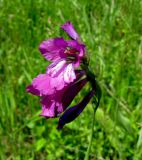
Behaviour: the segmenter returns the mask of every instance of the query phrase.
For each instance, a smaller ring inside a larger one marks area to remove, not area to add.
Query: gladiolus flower
[[[71,22],[67,22],[60,27],[68,34],[71,39],[66,41],[63,37],[51,39],[44,41],[40,44],[39,49],[42,54],[47,60],[52,62],[47,68],[45,74],[40,74],[35,78],[33,79],[32,84],[28,86],[26,90],[30,93],[37,96],[41,97],[40,103],[42,104],[42,111],[41,115],[47,118],[51,118],[61,116],[60,118],[58,128],[62,128],[65,124],[75,119],[83,110],[94,94],[94,90],[89,93],[80,103],[75,106],[68,109],[68,107],[71,103],[74,98],[87,82],[88,80],[84,71],[82,70],[78,70],[82,61],[85,56],[85,45],[80,41],[80,37],[74,28]],[[61,117],[62,112],[63,114]]]

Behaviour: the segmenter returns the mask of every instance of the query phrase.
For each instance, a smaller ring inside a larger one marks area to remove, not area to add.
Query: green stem
[[[86,152],[84,160],[89,160],[89,156],[91,149],[92,142],[94,131],[95,115],[96,111],[98,107],[97,106],[97,105],[93,104],[95,103],[92,103],[93,107],[93,116],[92,125],[90,139],[89,144]]]
[[[86,152],[84,160],[89,160],[89,156],[91,149],[92,142],[94,130],[95,116],[96,111],[99,106],[100,101],[101,97],[101,89],[98,83],[95,78],[95,75],[93,73],[88,67],[86,59],[85,58],[83,65],[82,64],[82,68],[86,73],[86,75],[88,80],[91,84],[93,90],[95,90],[95,95],[93,101],[92,100],[93,114],[92,127],[91,132],[89,144]]]

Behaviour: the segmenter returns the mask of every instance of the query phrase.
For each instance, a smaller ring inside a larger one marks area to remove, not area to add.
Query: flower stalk
[[[91,151],[92,140],[93,140],[94,131],[95,117],[96,112],[99,106],[101,95],[101,90],[98,84],[96,82],[95,87],[96,85],[95,89],[96,87],[96,93],[98,94],[95,94],[99,96],[98,97],[97,99],[94,95],[92,103],[93,111],[92,125],[91,130],[90,138],[89,143],[85,156],[84,160],[89,160],[89,156]]]
[[[92,141],[94,132],[95,116],[97,109],[98,109],[101,97],[101,89],[95,78],[95,76],[88,67],[87,59],[84,59],[82,66],[81,66],[82,68],[85,72],[87,76],[88,81],[92,84],[91,85],[95,92],[95,94],[93,98],[92,104],[93,110],[93,114],[92,125],[90,137],[89,143],[85,156],[84,160],[89,160],[89,157],[91,150]]]
[[[84,160],[89,160],[89,157],[91,149],[92,142],[94,131],[95,117],[96,109],[97,111],[96,107],[93,106],[96,104],[92,103],[93,107],[93,114],[92,125],[90,137],[89,143],[85,156]]]

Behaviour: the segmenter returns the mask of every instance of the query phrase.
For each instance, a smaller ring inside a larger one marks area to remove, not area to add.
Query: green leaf
[[[46,139],[42,138],[38,140],[35,145],[36,145],[36,151],[38,151],[42,149],[46,144]]]
[[[122,126],[128,133],[133,134],[133,130],[131,124],[130,119],[129,119],[125,116],[119,111],[118,111],[117,115],[118,113],[117,117],[118,115],[117,119],[119,124],[122,125]]]
[[[138,148],[142,147],[142,127],[139,132],[139,135],[137,143],[137,148]]]

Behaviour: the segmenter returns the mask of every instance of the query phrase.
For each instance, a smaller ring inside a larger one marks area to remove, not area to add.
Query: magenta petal
[[[87,80],[87,79],[82,80],[78,82],[78,81],[84,74],[84,72],[80,70],[76,71],[76,80],[72,83],[71,83],[66,86],[65,86],[60,90],[56,90],[54,94],[45,96],[42,97],[41,101],[42,107],[42,111],[41,115],[47,118],[53,117],[57,117],[60,114],[66,109],[73,99],[85,84],[86,84]],[[55,85],[59,86],[57,85],[58,81],[53,80],[52,82],[52,86],[54,86],[53,84],[55,81]],[[61,81],[60,84],[62,83]]]
[[[80,44],[79,49],[78,47],[79,53],[79,57],[84,57],[85,53],[85,45],[84,44]]]
[[[44,41],[40,44],[39,49],[42,54],[47,60],[52,61],[56,61],[62,59],[60,58],[64,58],[67,56],[64,54],[65,48],[66,50],[67,45],[66,41],[62,38],[57,38],[53,39],[50,39],[46,41]]]
[[[41,96],[46,95],[50,95],[54,93],[55,89],[50,85],[51,77],[48,76],[50,75],[45,74],[41,74],[39,75],[35,78],[34,78],[32,83],[32,87],[36,92],[37,90],[39,94],[40,93],[39,95]],[[32,94],[34,93],[32,92],[31,92]]]
[[[40,96],[40,91],[34,88],[33,85],[29,85],[28,87],[27,85],[26,91],[33,94],[33,95]]]
[[[50,95],[48,95],[42,98],[41,101],[42,107],[42,111],[41,116],[43,116],[47,118],[56,117],[63,112],[63,107],[61,101],[62,93],[64,92],[60,91],[58,92],[57,92],[53,95],[48,96]]]
[[[80,45],[82,46],[84,44],[80,44],[78,41],[74,40],[68,40],[66,41],[68,46],[69,47],[73,48],[79,51]],[[85,48],[85,45],[84,46]]]
[[[58,127],[56,128],[61,129],[62,129],[65,124],[68,123],[69,123],[79,116],[79,115],[84,109],[89,102],[90,100],[93,96],[95,92],[93,89],[92,91],[88,93],[80,103],[75,106],[70,108],[66,110],[62,116],[60,118],[58,123]]]
[[[55,110],[57,109],[55,108],[55,102],[50,100],[49,98],[46,98],[47,100],[46,104],[42,104],[42,113],[40,115],[46,117],[46,118],[56,117]],[[47,106],[48,103],[48,106]],[[44,100],[45,101],[45,100]],[[45,103],[45,102],[44,103]]]
[[[62,28],[71,38],[76,40],[79,39],[79,36],[75,30],[71,22],[69,21],[67,22],[61,26],[61,30]]]
[[[44,103],[42,106],[42,113],[40,115],[45,117],[48,118],[52,118],[56,117],[61,113],[63,112],[63,108],[61,103],[50,100],[49,104],[47,101],[45,105]]]
[[[73,64],[68,64],[64,71],[64,81],[67,83],[73,82],[76,78],[76,76],[74,70]]]
[[[63,72],[61,72],[57,77],[53,78],[51,77],[47,74],[41,74],[37,76],[37,77],[33,79],[32,84],[27,87],[26,90],[28,92],[34,94],[32,95],[43,96],[50,95],[54,94],[57,90],[61,90],[67,85],[64,80]]]
[[[63,89],[66,85],[65,80],[64,82],[63,72],[61,72],[57,77],[53,78],[52,79],[50,82],[50,84],[56,91],[59,90]]]
[[[74,40],[68,40],[67,42],[68,46],[75,49],[78,53],[76,56],[78,57],[78,60],[81,56],[82,58],[85,54],[85,45],[83,44],[78,43],[78,41]]]

